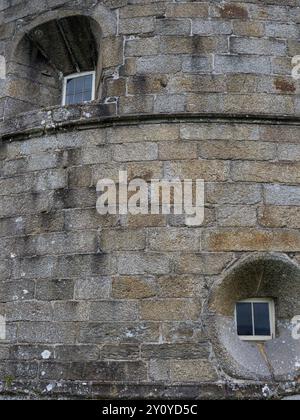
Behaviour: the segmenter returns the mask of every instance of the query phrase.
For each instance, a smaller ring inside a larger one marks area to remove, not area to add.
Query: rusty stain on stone
[[[274,84],[275,86],[277,90],[278,90],[285,93],[292,93],[296,92],[296,90],[295,83],[291,81],[287,81],[286,79],[280,78],[276,78]]]

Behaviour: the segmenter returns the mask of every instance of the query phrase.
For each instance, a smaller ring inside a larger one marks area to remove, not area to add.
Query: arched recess
[[[7,59],[6,107],[5,112],[5,118],[10,118],[22,112],[45,107],[60,105],[62,98],[63,77],[76,72],[96,71],[96,100],[101,99],[102,54],[101,43],[102,37],[116,36],[116,19],[115,14],[103,5],[99,5],[91,9],[80,7],[65,10],[61,9],[47,12],[19,27],[8,48]]]
[[[210,337],[220,364],[227,375],[243,379],[282,381],[298,378],[300,374],[300,341],[293,338],[292,333],[292,319],[300,314],[300,267],[285,255],[271,254],[255,254],[246,257],[239,261],[229,270],[225,274],[210,292],[205,321],[207,331]],[[242,300],[253,298],[270,298],[274,300],[276,308],[276,336],[274,340],[263,343],[242,342],[237,335],[234,312],[236,303]]]

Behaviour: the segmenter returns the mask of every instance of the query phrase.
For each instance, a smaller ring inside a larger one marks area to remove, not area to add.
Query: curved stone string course
[[[297,332],[300,310],[300,82],[296,68],[300,54],[300,4],[298,0],[193,1],[117,0],[0,0],[0,398],[93,398],[280,399],[300,395],[300,336]],[[128,180],[203,179],[205,191],[205,216],[202,225],[190,226],[181,214],[100,214],[97,210],[97,183],[105,178],[119,183],[120,171],[127,172]],[[241,341],[236,331],[235,308],[237,302],[253,299],[273,299],[275,306],[275,338],[266,342]],[[62,107],[64,79],[67,75],[95,71],[94,101]]]

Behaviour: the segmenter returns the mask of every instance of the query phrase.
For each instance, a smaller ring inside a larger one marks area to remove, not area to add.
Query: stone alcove
[[[96,70],[97,77],[96,92],[96,99],[100,94],[101,56],[100,51],[101,31],[99,25],[90,17],[76,15],[58,19],[51,20],[32,29],[23,36],[16,49],[8,68],[8,83],[7,94],[11,101],[11,106],[7,110],[6,116],[45,107],[61,105],[63,84],[64,77],[70,74]]]
[[[62,106],[62,92],[64,76],[75,73],[89,71],[96,71],[95,100],[100,100],[102,96],[102,89],[103,67],[108,65],[102,60],[110,46],[111,55],[115,53],[113,41],[117,35],[117,20],[116,13],[101,3],[91,3],[84,0],[78,0],[72,8],[66,7],[46,11],[31,19],[19,20],[14,34],[7,44],[5,54],[7,69],[6,89],[4,93],[6,101],[4,118],[9,119],[17,116],[21,113],[52,106]]]
[[[206,326],[214,346],[220,365],[226,374],[243,379],[268,380],[291,380],[299,377],[300,357],[300,342],[292,338],[293,318],[300,314],[300,268],[286,256],[277,254],[259,255],[255,254],[245,258],[225,273],[223,277],[211,291],[208,306],[208,315],[206,319]],[[270,298],[274,300],[276,309],[276,336],[274,340],[262,343],[241,341],[237,335],[234,312],[236,303],[243,300],[252,298]]]

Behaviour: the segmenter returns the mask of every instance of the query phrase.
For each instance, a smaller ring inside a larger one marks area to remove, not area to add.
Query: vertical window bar
[[[255,324],[254,309],[254,304],[252,301],[251,305],[252,317],[252,323],[253,337],[255,334]]]

